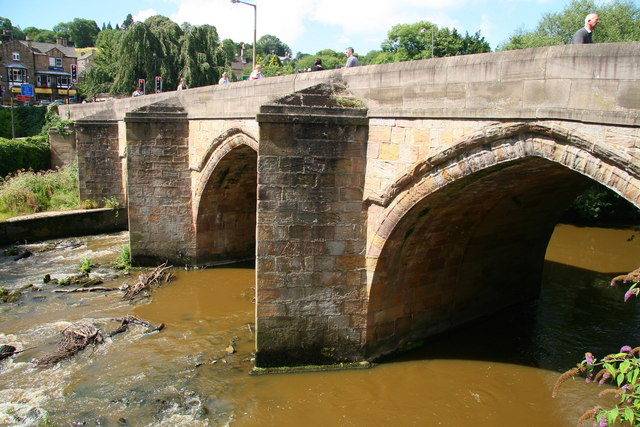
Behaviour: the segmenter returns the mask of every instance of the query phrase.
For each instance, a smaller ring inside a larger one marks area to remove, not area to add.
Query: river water
[[[205,270],[176,271],[176,280],[156,290],[151,299],[133,304],[121,300],[119,293],[53,293],[57,286],[41,283],[47,272],[57,279],[77,272],[84,256],[99,265],[92,274],[109,278],[114,273],[107,267],[127,241],[127,233],[86,237],[59,245],[28,245],[34,256],[17,261],[8,256],[0,257],[0,286],[12,289],[34,282],[40,290],[27,290],[19,303],[0,305],[0,344],[13,345],[24,352],[0,363],[0,425],[205,426],[387,426],[572,426],[583,412],[604,401],[596,397],[599,387],[578,380],[566,382],[557,398],[551,398],[551,390],[559,373],[572,367],[589,350],[600,357],[625,345],[639,345],[636,332],[640,319],[638,304],[622,302],[625,290],[608,286],[612,275],[636,269],[640,258],[640,233],[633,230],[581,228],[558,225],[548,249],[541,298],[430,341],[426,347],[383,362],[370,369],[331,372],[249,376],[252,367],[255,271],[251,268],[225,268]],[[75,322],[92,323],[108,333],[120,325],[112,319],[130,314],[166,328],[149,334],[139,325],[50,368],[38,367],[31,361],[53,350],[62,330]],[[133,282],[136,277],[121,277],[104,282],[111,287]],[[237,352],[228,354],[230,344]]]

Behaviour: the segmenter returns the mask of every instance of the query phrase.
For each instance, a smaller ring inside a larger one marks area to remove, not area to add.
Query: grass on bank
[[[36,172],[23,170],[5,178],[0,178],[0,221],[11,217],[52,210],[66,210],[82,208],[79,195],[78,170],[77,164],[73,164],[54,170]]]

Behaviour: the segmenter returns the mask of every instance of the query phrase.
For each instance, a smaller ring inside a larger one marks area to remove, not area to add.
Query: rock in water
[[[8,345],[3,345],[1,346],[0,347],[0,360],[2,360],[11,356],[15,353],[16,349],[14,346]]]

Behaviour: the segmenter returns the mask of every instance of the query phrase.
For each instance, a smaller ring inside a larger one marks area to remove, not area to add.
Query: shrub
[[[5,217],[38,212],[48,210],[61,210],[79,207],[79,193],[77,165],[73,164],[59,169],[44,172],[20,171],[13,176],[6,179],[0,179],[0,212]]]
[[[47,137],[43,136],[36,136],[22,139],[11,140],[0,138],[0,177],[4,177],[22,169],[27,170],[46,170],[50,168],[50,151]]]
[[[131,260],[130,249],[128,245],[122,247],[119,255],[117,259],[113,261],[112,265],[115,269],[122,270],[127,273],[131,268]]]

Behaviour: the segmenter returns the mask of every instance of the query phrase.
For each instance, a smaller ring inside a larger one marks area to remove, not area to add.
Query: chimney
[[[62,46],[67,46],[67,39],[61,37],[56,39],[56,44]]]

